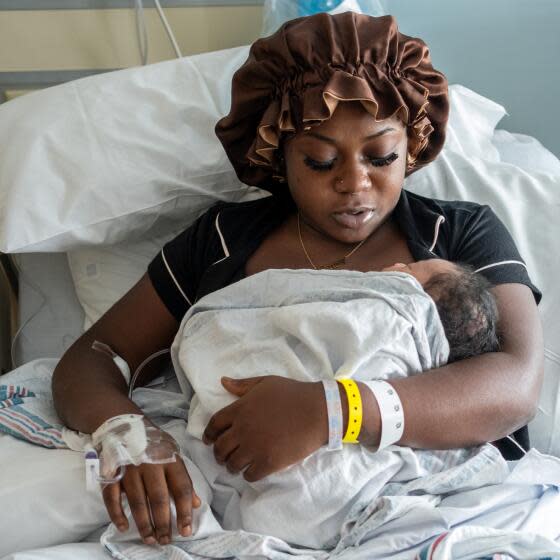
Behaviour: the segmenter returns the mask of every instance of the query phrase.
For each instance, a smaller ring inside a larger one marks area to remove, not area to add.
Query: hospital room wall
[[[535,136],[560,157],[559,113],[560,77],[557,71],[560,54],[560,0],[425,0],[417,2],[409,0],[370,0],[371,4],[395,15],[403,32],[424,38],[430,46],[435,65],[448,75],[451,83],[461,83],[504,105],[510,115],[499,124],[502,128]],[[134,12],[130,9],[69,10],[0,10],[0,74],[38,71],[123,68],[140,64]],[[248,44],[260,34],[263,4],[165,8],[184,55]],[[146,15],[150,46],[149,63],[172,58],[174,54],[155,9],[146,9]]]
[[[17,73],[50,72],[74,70],[106,70],[141,65],[134,9],[80,9],[76,10],[42,10],[0,11],[0,73]],[[165,12],[183,55],[222,49],[250,43],[258,37],[261,28],[262,5],[232,5],[222,6],[166,8]],[[144,9],[149,43],[149,63],[174,58],[175,54],[155,9]]]
[[[560,111],[558,107],[560,96],[560,0],[378,0],[398,20],[400,30],[406,34],[421,37],[429,46],[435,66],[444,72],[451,83],[460,83],[503,105],[509,113],[498,126],[512,132],[519,132],[536,137],[551,151],[560,157]]]

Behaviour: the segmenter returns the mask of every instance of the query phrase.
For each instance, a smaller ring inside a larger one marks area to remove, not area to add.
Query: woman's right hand
[[[121,495],[126,494],[132,515],[144,544],[170,544],[172,537],[170,498],[175,502],[177,517],[177,529],[179,534],[186,537],[192,535],[192,508],[198,508],[201,502],[193,487],[192,482],[184,463],[180,458],[176,457],[174,463],[160,464],[145,463],[138,466],[130,465],[126,466],[125,473],[120,482],[107,485],[103,490],[103,499],[111,520],[120,531],[127,531],[129,524],[123,510]]]

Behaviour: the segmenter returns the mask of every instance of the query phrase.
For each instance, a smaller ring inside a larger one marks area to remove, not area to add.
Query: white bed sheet
[[[19,270],[19,324],[21,330],[15,339],[14,354],[16,366],[38,358],[51,357],[60,357],[83,332],[84,312],[77,298],[65,253],[29,253],[14,255]]]
[[[98,543],[93,543],[84,542],[80,543],[74,543],[45,548],[11,554],[0,560],[106,560],[112,556]]]

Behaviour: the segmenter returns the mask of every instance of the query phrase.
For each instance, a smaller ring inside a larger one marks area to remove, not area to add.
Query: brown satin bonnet
[[[339,101],[359,100],[376,121],[396,116],[406,123],[408,136],[408,174],[433,161],[443,146],[449,107],[447,81],[444,75],[432,67],[428,48],[422,40],[401,34],[393,16],[374,17],[350,12],[333,15],[322,13],[285,22],[273,35],[257,40],[251,47],[247,61],[233,75],[230,113],[217,123],[215,130],[240,180],[244,183],[275,192],[287,188],[280,183],[280,159],[277,152],[282,137],[312,127],[331,117]]]

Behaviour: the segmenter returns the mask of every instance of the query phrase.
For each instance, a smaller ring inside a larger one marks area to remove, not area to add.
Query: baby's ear
[[[391,266],[383,268],[381,271],[392,271],[395,269],[407,268],[406,267],[407,265],[403,263],[396,263],[392,265]]]

